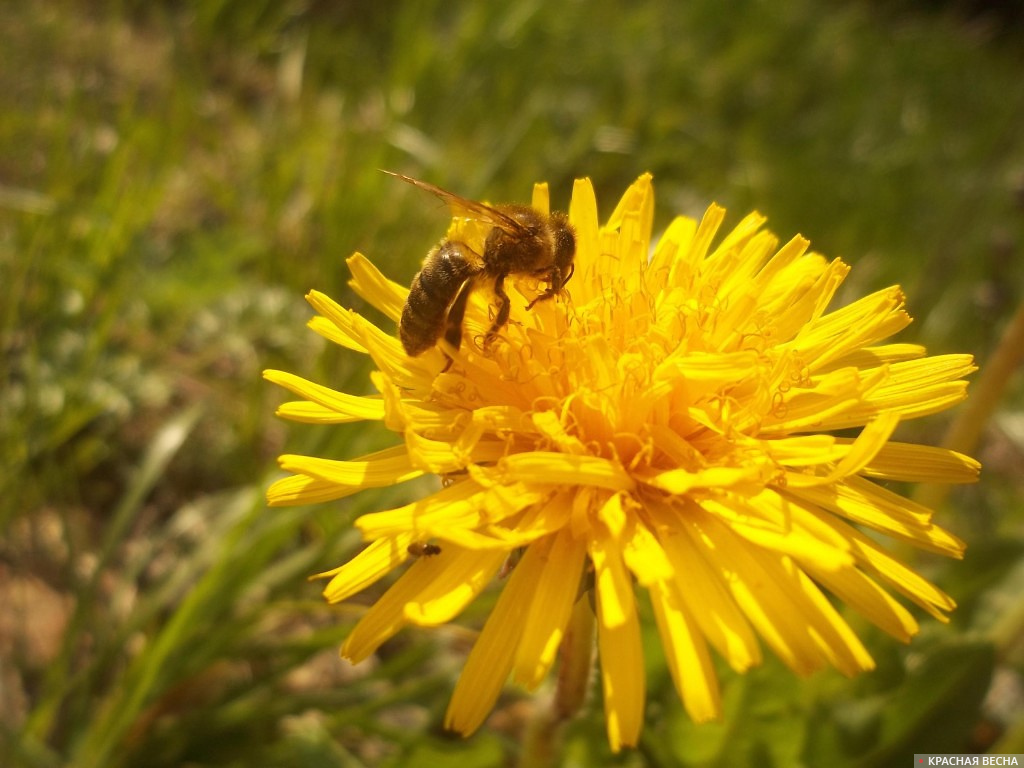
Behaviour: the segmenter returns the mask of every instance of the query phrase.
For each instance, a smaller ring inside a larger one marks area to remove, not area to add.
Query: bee
[[[384,172],[435,195],[450,205],[453,213],[491,226],[480,254],[464,241],[444,239],[430,251],[412,282],[399,324],[399,336],[407,355],[417,356],[435,345],[442,338],[456,350],[460,347],[467,303],[473,291],[490,284],[496,301],[492,323],[484,337],[483,346],[486,350],[509,320],[511,302],[504,289],[504,281],[511,275],[528,275],[547,280],[547,288],[526,305],[529,311],[536,303],[558,296],[573,273],[576,244],[575,233],[565,213],[556,211],[547,216],[528,205],[510,204],[492,206],[466,199],[431,184],[398,173]]]
[[[408,545],[407,550],[409,554],[415,557],[429,556],[433,556],[441,553],[441,547],[437,544],[418,542],[414,542]]]

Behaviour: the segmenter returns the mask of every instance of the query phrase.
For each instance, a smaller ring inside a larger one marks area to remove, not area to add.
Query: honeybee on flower
[[[436,491],[400,508],[364,515],[354,522],[369,545],[348,562],[327,573],[326,599],[339,603],[408,563],[402,574],[355,626],[341,653],[358,663],[407,625],[432,626],[449,622],[490,584],[499,584],[501,592],[466,662],[446,714],[447,727],[468,735],[485,720],[509,677],[531,689],[546,678],[568,633],[589,615],[592,597],[608,736],[612,749],[637,744],[643,721],[645,686],[636,590],[648,592],[672,678],[687,712],[698,722],[719,717],[721,704],[712,651],[739,673],[759,664],[766,646],[799,676],[830,666],[849,676],[874,667],[871,656],[825,594],[830,593],[895,638],[907,642],[918,630],[917,619],[894,594],[943,622],[955,601],[886,551],[877,535],[944,555],[961,558],[964,543],[931,521],[931,512],[876,481],[971,483],[978,476],[978,462],[957,452],[894,440],[898,422],[942,411],[965,398],[970,355],[929,356],[922,346],[886,341],[910,322],[899,287],[886,288],[828,313],[827,308],[850,267],[809,251],[800,235],[781,245],[756,212],[719,237],[725,211],[713,204],[699,221],[677,217],[652,247],[654,196],[649,174],[633,183],[602,225],[590,180],[576,181],[567,214],[575,244],[571,290],[539,303],[545,275],[509,276],[507,323],[494,327],[492,295],[469,291],[460,319],[466,338],[489,341],[431,346],[410,357],[392,327],[381,328],[315,290],[306,297],[318,313],[309,325],[326,338],[372,359],[374,395],[350,395],[278,370],[265,376],[303,398],[280,407],[282,417],[325,425],[375,419],[401,437],[394,447],[346,462],[286,454],[279,461],[289,474],[267,492],[271,505],[322,502],[432,474],[445,479]],[[358,253],[348,259],[354,290],[398,325],[410,293]],[[488,227],[456,215],[446,238],[482,254]],[[550,214],[547,187],[536,185],[531,205],[540,217]],[[437,542],[431,557],[413,554],[423,541]]]

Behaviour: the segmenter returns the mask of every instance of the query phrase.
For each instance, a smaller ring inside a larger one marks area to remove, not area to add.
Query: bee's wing
[[[522,233],[525,228],[513,218],[493,207],[480,202],[469,200],[432,184],[401,174],[381,169],[383,172],[433,194],[448,204],[452,210],[453,215],[469,218],[496,226],[512,233]]]

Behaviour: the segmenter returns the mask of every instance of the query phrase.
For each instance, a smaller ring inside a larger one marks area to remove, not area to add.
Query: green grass
[[[262,368],[281,367],[353,392],[371,388],[356,356],[324,349],[307,329],[303,293],[314,287],[363,310],[347,286],[343,258],[360,249],[397,280],[406,282],[447,223],[437,203],[377,171],[395,169],[476,198],[524,201],[534,180],[550,180],[553,200],[564,205],[574,176],[592,177],[605,213],[640,171],[655,173],[659,227],[677,213],[698,215],[712,199],[730,207],[730,222],[756,207],[783,238],[800,230],[820,250],[853,263],[849,296],[899,281],[917,322],[904,338],[986,358],[1024,289],[1024,93],[1020,28],[1000,31],[939,8],[861,3],[653,2],[460,3],[88,2],[5,3],[0,18],[0,405],[0,764],[15,766],[303,766],[515,764],[521,715],[515,690],[493,726],[464,743],[440,733],[440,718],[466,649],[462,629],[404,634],[385,647],[375,667],[349,669],[334,650],[371,596],[338,609],[324,606],[306,575],[340,564],[360,544],[347,525],[359,512],[385,507],[410,490],[369,493],[315,510],[267,510],[261,497],[282,451],[350,458],[389,443],[381,431],[285,427],[271,415],[282,396],[259,378]],[[925,632],[908,651],[861,627],[880,670],[852,683],[827,674],[797,686],[775,662],[742,679],[725,674],[727,722],[702,728],[686,722],[651,641],[649,722],[640,751],[607,755],[598,700],[566,732],[560,760],[582,765],[905,765],[907,753],[990,747],[973,726],[990,718],[1009,733],[1002,751],[1024,752],[1020,707],[980,708],[995,650],[1001,674],[1019,680],[1021,647],[1013,630],[991,645],[997,621],[1020,612],[1021,392],[1018,382],[987,435],[985,482],[954,497],[940,519],[971,544],[966,563],[920,562],[962,605],[949,630],[924,619]],[[935,417],[909,433],[934,442],[946,421]],[[477,626],[486,604],[467,614],[464,626]]]

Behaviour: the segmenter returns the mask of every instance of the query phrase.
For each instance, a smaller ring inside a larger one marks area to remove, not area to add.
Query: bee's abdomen
[[[440,244],[425,260],[422,268],[413,280],[399,325],[399,337],[408,355],[413,356],[421,354],[436,343],[444,330],[448,310],[465,281],[479,272],[480,268],[467,258],[468,246],[460,242],[447,241]]]

